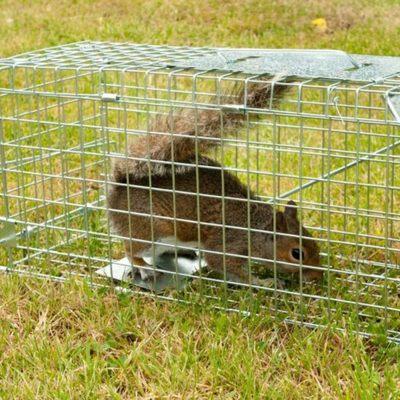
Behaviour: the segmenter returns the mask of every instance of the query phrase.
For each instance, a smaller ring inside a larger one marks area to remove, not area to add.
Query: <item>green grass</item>
[[[112,398],[119,399],[136,398],[241,398],[302,399],[306,398],[381,399],[400,397],[400,349],[380,339],[363,340],[352,334],[325,329],[311,330],[274,323],[268,315],[246,317],[216,311],[207,305],[183,305],[115,294],[110,290],[93,291],[79,282],[69,282],[64,285],[0,275],[0,397],[14,399],[45,398]],[[337,48],[353,53],[398,55],[400,7],[397,1],[307,1],[283,0],[275,2],[259,1],[152,1],[105,0],[101,1],[1,1],[0,6],[0,47],[2,56],[84,39],[210,46]],[[311,23],[317,17],[327,18],[327,31],[320,33]],[[347,321],[338,321],[337,326],[352,325],[356,319],[342,316]],[[94,218],[91,230],[104,229],[99,220]],[[378,197],[370,201],[381,202]],[[55,267],[49,262],[49,270]]]

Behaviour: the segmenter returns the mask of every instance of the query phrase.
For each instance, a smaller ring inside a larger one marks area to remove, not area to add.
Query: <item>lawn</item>
[[[307,398],[374,399],[400,398],[400,347],[378,340],[362,339],[352,334],[326,329],[315,330],[278,324],[267,315],[259,316],[220,312],[205,305],[188,305],[114,293],[111,289],[93,290],[79,280],[61,284],[0,275],[0,399],[95,398],[129,399],[236,398],[301,399]],[[0,2],[0,56],[7,56],[39,48],[88,39],[159,44],[204,46],[336,48],[352,53],[399,55],[400,4],[396,1],[308,1],[282,0],[274,2],[260,1],[130,1],[126,0],[82,1],[5,1]],[[313,20],[324,17],[326,23]]]

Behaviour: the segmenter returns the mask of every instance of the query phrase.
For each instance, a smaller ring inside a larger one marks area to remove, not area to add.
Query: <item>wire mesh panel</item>
[[[0,268],[5,272],[61,280],[77,275],[99,286],[113,283],[142,294],[187,301],[205,301],[225,309],[264,314],[313,327],[327,325],[355,330],[365,335],[380,334],[400,342],[399,310],[400,208],[399,60],[387,57],[351,56],[338,52],[235,50],[84,42],[43,50],[0,61]]]

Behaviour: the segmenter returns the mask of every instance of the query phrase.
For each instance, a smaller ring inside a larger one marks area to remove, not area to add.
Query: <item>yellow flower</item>
[[[312,21],[312,24],[317,31],[320,32],[325,32],[327,29],[327,23],[325,18],[317,18]]]

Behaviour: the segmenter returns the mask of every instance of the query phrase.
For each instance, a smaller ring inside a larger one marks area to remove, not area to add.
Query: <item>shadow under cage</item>
[[[339,51],[219,49],[83,42],[32,52],[0,61],[0,267],[3,272],[61,281],[74,277],[86,279],[94,286],[115,285],[118,289],[186,302],[206,302],[218,308],[271,315],[275,318],[312,327],[331,325],[338,329],[351,329],[364,335],[379,334],[400,342],[400,133],[400,58],[348,55]]]

